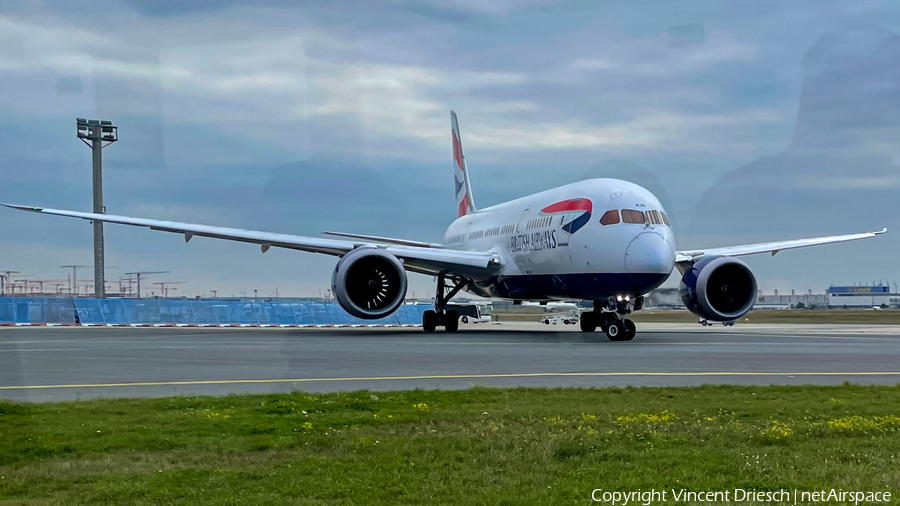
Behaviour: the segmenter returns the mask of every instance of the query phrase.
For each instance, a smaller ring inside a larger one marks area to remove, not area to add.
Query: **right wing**
[[[474,252],[405,245],[383,245],[368,241],[351,241],[291,235],[185,223],[63,210],[0,203],[4,206],[24,211],[96,221],[144,227],[156,230],[183,234],[186,242],[195,236],[209,237],[235,241],[259,244],[264,254],[270,247],[276,247],[341,256],[359,246],[375,246],[403,260],[406,270],[431,275],[447,272],[468,276],[476,276],[494,273],[501,265],[499,256],[489,252]]]
[[[888,230],[886,228],[880,231],[864,233],[793,240],[725,247],[688,251],[676,251],[676,262],[680,267],[689,266],[704,256],[739,256],[770,252],[773,256],[780,251],[790,249],[849,241],[874,237],[884,233]]]

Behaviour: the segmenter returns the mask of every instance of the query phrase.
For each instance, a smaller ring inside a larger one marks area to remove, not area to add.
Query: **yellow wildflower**
[[[665,409],[663,412],[656,414],[640,413],[623,415],[617,418],[617,422],[626,424],[647,423],[665,423],[677,421],[677,416]]]
[[[793,432],[791,428],[786,423],[775,420],[773,420],[768,427],[760,432],[760,436],[776,439],[786,438],[792,436]]]

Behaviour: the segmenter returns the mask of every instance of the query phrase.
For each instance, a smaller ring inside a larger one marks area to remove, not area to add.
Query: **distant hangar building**
[[[832,286],[827,289],[828,305],[835,308],[858,308],[885,307],[896,308],[900,307],[900,294],[896,293],[890,293],[890,286]]]

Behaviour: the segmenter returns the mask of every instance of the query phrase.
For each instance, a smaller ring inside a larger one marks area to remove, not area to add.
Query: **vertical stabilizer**
[[[461,138],[458,125],[456,113],[451,110],[452,144],[453,149],[455,193],[458,212],[458,218],[473,213],[476,211],[470,183],[463,152]]]

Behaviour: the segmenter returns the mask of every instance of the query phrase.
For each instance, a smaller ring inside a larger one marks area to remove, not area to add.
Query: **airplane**
[[[7,204],[10,208],[38,213],[135,226],[182,234],[186,242],[197,236],[259,244],[263,253],[272,247],[327,254],[340,257],[332,274],[332,291],[341,307],[355,317],[378,320],[395,312],[407,294],[407,272],[436,276],[437,285],[434,309],[423,313],[422,329],[430,333],[441,327],[450,332],[458,331],[460,312],[448,301],[462,290],[475,295],[519,301],[592,300],[593,310],[582,313],[579,323],[582,332],[595,332],[599,327],[611,341],[631,341],[637,328],[628,315],[642,308],[644,295],[661,285],[676,267],[682,276],[679,293],[686,307],[703,320],[722,322],[734,321],[752,309],[757,293],[757,281],[747,265],[736,257],[804,247],[875,237],[885,231],[686,251],[675,250],[675,239],[668,217],[658,199],[643,187],[623,180],[602,178],[576,182],[479,210],[475,205],[456,115],[450,111],[457,219],[447,229],[442,244],[350,233],[324,232],[329,238],[300,236],[130,217]]]

